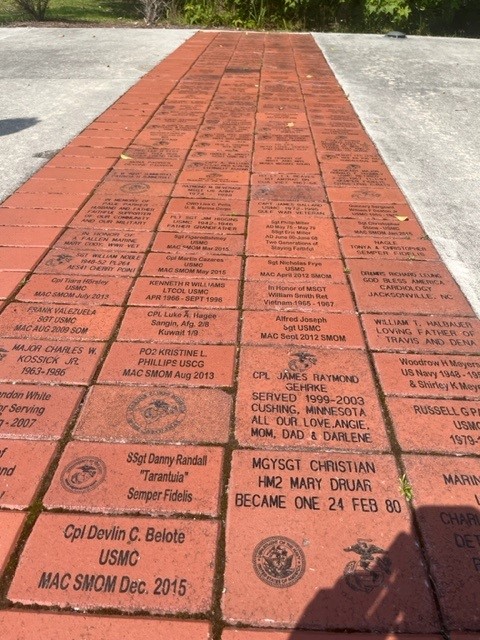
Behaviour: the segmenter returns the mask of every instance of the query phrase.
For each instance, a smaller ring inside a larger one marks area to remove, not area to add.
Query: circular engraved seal
[[[127,410],[127,422],[134,429],[145,434],[154,434],[163,433],[174,429],[180,425],[184,419],[187,408],[185,403],[182,398],[167,391],[158,390],[148,393],[144,393],[140,395],[132,401]]]
[[[151,188],[148,184],[136,182],[130,182],[132,183],[126,183],[119,189],[123,192],[130,193],[141,193],[149,190]]]
[[[281,536],[274,536],[262,540],[255,548],[252,559],[254,569],[258,577],[265,583],[273,587],[280,588],[285,588],[295,585],[303,576],[305,571],[306,565],[305,557],[303,551],[299,545],[291,539]]]
[[[85,493],[91,491],[100,485],[104,480],[106,476],[106,465],[102,460],[96,457],[81,457],[68,464],[64,469],[61,476],[61,483],[64,489],[71,492],[78,493]]]

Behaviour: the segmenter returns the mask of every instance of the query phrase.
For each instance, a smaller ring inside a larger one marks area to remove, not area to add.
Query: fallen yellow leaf
[[[306,78],[311,78],[314,76],[310,75],[306,75]]]
[[[290,127],[294,127],[294,123],[292,122],[290,122],[285,126]]]
[[[394,216],[401,222],[403,222],[408,220],[409,219],[408,216]]]
[[[125,160],[132,159],[131,157],[126,154],[123,154],[123,152],[120,156],[121,159]]]

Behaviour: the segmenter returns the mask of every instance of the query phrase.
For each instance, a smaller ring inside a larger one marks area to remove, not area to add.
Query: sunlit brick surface
[[[304,640],[467,638],[478,637],[480,502],[480,341],[478,320],[444,265],[310,35],[225,32],[199,32],[149,73],[0,206],[0,572],[0,626],[2,639],[58,638],[110,640],[127,637],[212,640]]]

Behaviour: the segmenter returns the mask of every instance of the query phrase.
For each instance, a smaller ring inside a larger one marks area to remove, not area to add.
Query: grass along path
[[[46,16],[46,22],[94,23],[104,25],[115,23],[132,26],[133,23],[143,24],[143,18],[135,2],[131,0],[50,0]],[[0,25],[5,26],[9,24],[33,20],[17,7],[12,0],[1,0],[0,5]]]

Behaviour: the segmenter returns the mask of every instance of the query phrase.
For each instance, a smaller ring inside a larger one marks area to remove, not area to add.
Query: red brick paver
[[[0,574],[0,626],[2,639],[131,637],[213,640],[472,639],[479,636],[480,514],[480,322],[439,257],[310,35],[199,32],[148,74],[0,206]]]

